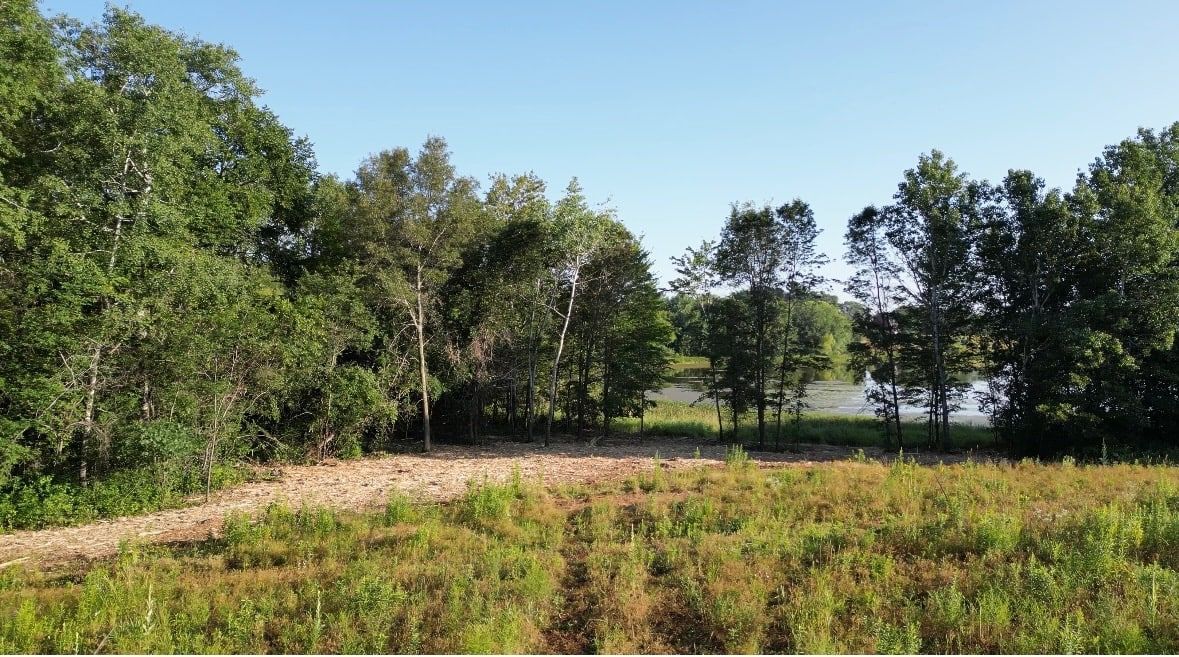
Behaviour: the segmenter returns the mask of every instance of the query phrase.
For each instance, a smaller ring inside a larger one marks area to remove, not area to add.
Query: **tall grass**
[[[703,369],[709,367],[709,361],[707,357],[703,356],[691,356],[676,354],[669,367],[672,371],[683,369]]]
[[[1163,466],[1043,464],[920,466],[902,459],[887,465],[865,459],[807,467],[761,470],[736,446],[722,468],[648,472],[619,482],[549,491],[517,478],[506,484],[473,484],[465,497],[446,505],[417,504],[395,496],[381,512],[354,514],[274,506],[259,520],[231,517],[221,539],[177,547],[127,547],[117,559],[75,572],[40,573],[11,567],[0,571],[0,652],[792,652],[1173,653],[1179,649],[1179,471]]]

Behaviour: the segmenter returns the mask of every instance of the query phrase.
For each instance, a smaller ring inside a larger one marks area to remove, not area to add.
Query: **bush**
[[[132,469],[161,466],[179,469],[192,466],[202,452],[204,445],[204,439],[191,429],[179,423],[167,420],[158,420],[134,425],[134,430],[114,442],[116,447],[115,460],[116,467]]]
[[[201,474],[192,468],[179,469],[172,464],[162,463],[128,470],[118,470],[85,486],[72,482],[61,482],[46,474],[30,480],[16,480],[0,490],[0,530],[33,529],[81,523],[101,518],[139,514],[182,505],[187,496],[205,490]],[[220,488],[243,480],[243,472],[235,466],[221,465],[213,469],[213,488]]]

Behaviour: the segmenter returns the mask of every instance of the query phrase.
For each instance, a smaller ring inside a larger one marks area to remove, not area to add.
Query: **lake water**
[[[866,390],[871,380],[858,384],[841,381],[814,381],[808,385],[808,402],[812,411],[842,415],[874,417],[874,410],[867,400]],[[657,393],[653,393],[650,398],[656,400],[663,399],[690,403],[698,401],[705,388],[704,381],[707,374],[707,369],[686,368],[674,371],[667,385]],[[989,424],[989,419],[978,407],[977,394],[987,392],[987,383],[985,379],[971,381],[971,387],[961,409],[950,416],[953,421],[966,424],[983,425]],[[903,404],[899,410],[903,419],[917,419],[925,416],[925,409]],[[700,404],[710,404],[711,400],[704,400]]]

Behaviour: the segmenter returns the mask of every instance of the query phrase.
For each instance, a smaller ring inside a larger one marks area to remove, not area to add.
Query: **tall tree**
[[[971,354],[964,341],[969,331],[977,290],[977,278],[974,263],[974,234],[981,221],[989,189],[986,185],[968,180],[965,174],[959,173],[954,162],[936,150],[920,157],[917,167],[906,171],[891,204],[881,210],[887,238],[898,258],[898,290],[901,301],[910,306],[910,312],[899,314],[905,346],[898,351],[907,362],[901,371],[916,376],[909,390],[923,396],[928,410],[929,442],[944,449],[949,443],[950,414],[960,401],[963,386],[952,379],[954,372],[969,368]]]
[[[670,286],[673,291],[691,300],[697,307],[704,329],[704,342],[709,363],[708,374],[710,382],[709,391],[712,395],[718,424],[718,439],[724,441],[724,426],[720,401],[720,393],[716,376],[717,356],[711,336],[710,305],[713,298],[712,292],[719,283],[715,261],[716,244],[705,239],[698,248],[689,247],[682,256],[672,258],[678,278],[671,280]]]
[[[820,233],[809,205],[799,199],[776,208],[776,217],[782,243],[781,280],[785,295],[782,347],[779,368],[776,414],[775,442],[780,445],[782,428],[782,414],[786,398],[787,375],[792,372],[799,378],[794,393],[795,409],[802,409],[806,388],[799,370],[808,365],[817,365],[819,354],[795,342],[794,311],[797,304],[814,294],[816,289],[824,280],[818,269],[829,261],[816,247],[815,242]]]
[[[734,203],[722,232],[716,255],[717,270],[724,282],[744,289],[748,296],[748,307],[752,314],[751,326],[755,351],[751,362],[754,403],[757,411],[758,443],[764,448],[766,435],[767,381],[774,351],[770,344],[770,331],[779,310],[775,300],[776,291],[781,283],[780,275],[785,249],[775,211],[769,206],[758,207],[750,203],[739,206]]]
[[[198,416],[209,406],[180,404],[200,389],[194,372],[182,370],[199,362],[194,344],[191,358],[171,358],[164,350],[175,345],[170,339],[217,315],[227,300],[204,287],[212,279],[228,290],[263,273],[251,257],[257,231],[275,215],[279,174],[271,162],[298,162],[304,154],[272,114],[254,104],[258,89],[236,67],[236,54],[227,48],[192,40],[149,25],[131,12],[112,9],[94,26],[65,21],[56,41],[67,72],[36,119],[38,145],[19,166],[5,170],[21,172],[22,203],[38,221],[24,223],[20,272],[9,289],[15,353],[22,353],[6,416],[19,419],[22,435],[32,443],[48,441],[47,462],[73,461],[78,480],[112,468],[120,437],[133,437],[165,400],[178,400],[173,409],[188,408],[190,426],[205,426]],[[294,168],[305,186],[311,167],[303,161]],[[211,334],[232,342],[233,325]],[[215,350],[227,349],[227,344],[202,342]],[[234,416],[245,398],[233,399]]]
[[[1090,368],[1080,373],[1083,385],[1080,420],[1087,416],[1097,432],[1088,442],[1099,436],[1106,441],[1149,440],[1159,419],[1175,416],[1176,403],[1166,394],[1174,389],[1173,372],[1175,335],[1179,322],[1179,205],[1179,123],[1160,131],[1140,130],[1137,136],[1107,148],[1073,190],[1073,205],[1091,231],[1087,239],[1093,250],[1085,260],[1086,268],[1079,281],[1079,309],[1086,318],[1083,340],[1088,346]]]
[[[369,238],[365,254],[366,274],[388,310],[406,319],[413,336],[414,359],[417,366],[422,436],[425,452],[432,448],[430,404],[432,383],[428,353],[440,300],[438,292],[461,262],[461,254],[478,225],[481,208],[476,192],[477,184],[473,179],[456,176],[444,139],[431,136],[414,159],[405,148],[385,151],[367,160],[358,170],[355,187],[358,222]]]
[[[1012,444],[1025,440],[1040,442],[1053,434],[1055,421],[1068,397],[1065,372],[1076,370],[1081,355],[1072,350],[1076,331],[1085,322],[1072,311],[1077,299],[1077,275],[1088,260],[1084,226],[1066,198],[1057,190],[1045,190],[1044,182],[1027,171],[1010,171],[998,191],[998,202],[979,235],[979,266],[985,282],[980,307],[981,326],[986,337],[987,372],[993,393],[989,402],[994,429]],[[1019,445],[1038,452],[1041,445]]]
[[[895,439],[896,447],[904,448],[900,411],[897,320],[894,312],[898,289],[898,266],[896,257],[890,253],[881,213],[874,207],[869,206],[849,219],[845,240],[847,251],[844,260],[856,268],[844,288],[864,306],[866,310],[855,317],[856,331],[864,341],[855,345],[857,378],[870,371],[872,386],[868,393],[869,399],[877,405],[877,415],[883,419],[886,446],[891,446]]]
[[[555,294],[556,282],[551,275],[551,262],[555,257],[555,229],[552,219],[553,208],[545,195],[546,184],[532,173],[509,178],[501,175],[494,178],[487,195],[488,210],[504,222],[497,241],[504,256],[503,261],[513,263],[507,270],[507,295],[515,320],[515,337],[510,357],[513,373],[521,359],[524,365],[524,430],[529,441],[534,440],[538,397],[538,371],[543,341],[550,328],[552,316],[548,309],[548,301]],[[513,409],[516,376],[513,376]]]
[[[554,232],[555,264],[552,268],[553,279],[566,289],[567,298],[562,302],[551,304],[551,310],[559,318],[561,325],[551,371],[547,418],[544,443],[546,448],[550,443],[557,402],[557,392],[561,361],[569,328],[573,315],[582,274],[592,259],[606,243],[608,235],[606,228],[612,213],[595,211],[589,208],[578,182],[575,178],[569,184],[563,197],[556,205],[554,215]]]
[[[602,315],[605,319],[601,339],[602,382],[601,403],[603,417],[602,436],[608,436],[611,418],[621,415],[637,415],[640,419],[640,437],[647,407],[652,403],[647,398],[647,392],[661,387],[670,359],[669,344],[674,337],[669,319],[656,284],[649,256],[631,236],[627,235],[617,241],[611,257],[601,267],[610,273],[606,289],[609,293],[604,300]]]
[[[732,294],[717,298],[709,307],[711,316],[709,320],[712,330],[709,335],[711,353],[715,355],[717,363],[717,381],[710,384],[709,392],[718,398],[724,399],[730,416],[731,435],[735,438],[739,435],[740,420],[750,409],[756,407],[758,395],[755,314],[747,292],[739,291]]]
[[[27,383],[27,356],[21,357],[15,310],[23,302],[19,290],[23,269],[27,264],[28,232],[45,219],[32,204],[32,183],[45,173],[34,153],[53,146],[42,143],[36,128],[58,90],[64,76],[53,41],[51,26],[37,11],[34,0],[15,0],[0,4],[0,75],[0,364],[0,405],[0,486],[4,483],[15,466],[30,457],[30,452],[18,439],[30,428],[29,416],[19,408],[23,392],[15,389]],[[44,331],[45,327],[22,326],[22,330]]]

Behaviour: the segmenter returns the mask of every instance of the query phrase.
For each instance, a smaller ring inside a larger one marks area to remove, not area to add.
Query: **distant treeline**
[[[842,304],[854,327],[847,367],[860,376],[871,374],[870,398],[876,406],[887,445],[949,445],[952,413],[964,403],[970,386],[959,373],[978,372],[988,378],[991,390],[982,401],[1001,440],[1021,452],[1097,454],[1113,449],[1173,448],[1179,435],[1179,354],[1174,341],[1179,322],[1179,125],[1157,132],[1146,130],[1103,151],[1067,192],[1049,188],[1030,171],[1011,170],[999,185],[970,179],[938,150],[920,158],[916,167],[905,172],[890,205],[866,208],[848,220],[845,259],[856,271],[843,287],[857,302]],[[676,259],[679,275],[671,305],[679,333],[676,343],[710,358],[709,390],[719,423],[727,412],[734,424],[745,411],[756,410],[760,443],[790,435],[782,413],[798,421],[806,403],[806,372],[832,367],[836,353],[827,337],[843,335],[832,303],[819,295],[828,284],[817,272],[827,259],[815,250],[816,227],[810,207],[799,199],[779,207],[734,204],[718,242],[707,241]],[[920,436],[898,418],[902,403],[928,409]]]

